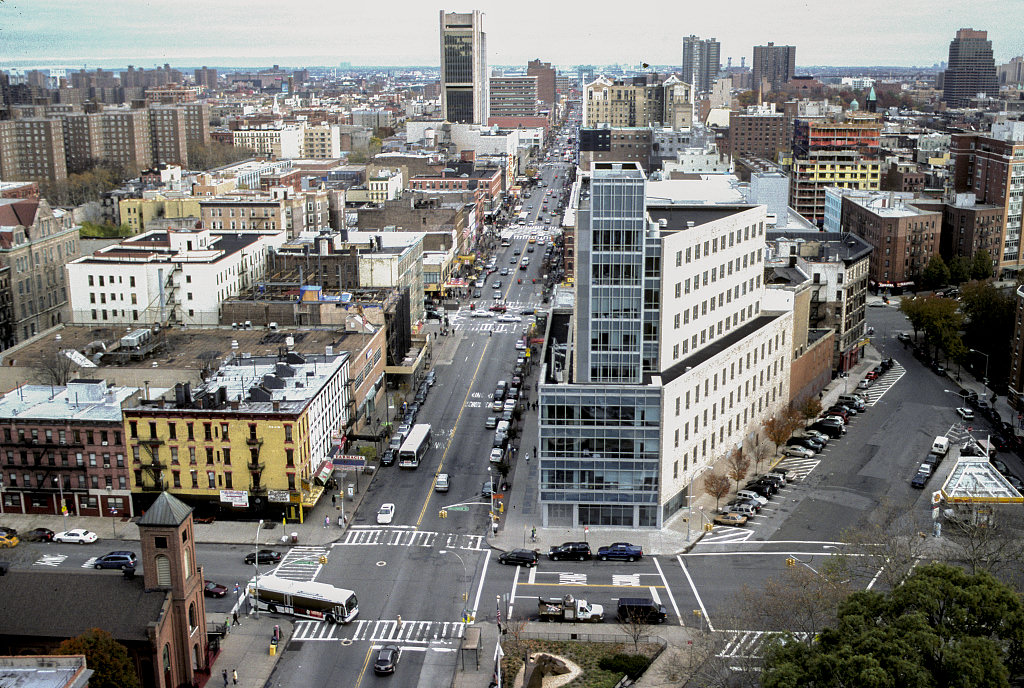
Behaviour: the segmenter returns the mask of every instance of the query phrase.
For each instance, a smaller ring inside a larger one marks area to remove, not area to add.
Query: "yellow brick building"
[[[132,228],[133,233],[140,233],[146,230],[146,225],[154,219],[159,218],[170,218],[199,217],[201,209],[199,199],[191,196],[178,198],[160,195],[138,199],[123,199],[119,203],[121,222]]]
[[[179,384],[163,398],[123,412],[133,498],[143,511],[164,490],[195,507],[199,516],[238,516],[301,521],[322,495],[333,470],[329,458],[331,439],[346,422],[349,411],[348,393],[349,353],[335,355],[293,354],[234,359],[223,366],[204,388],[194,395],[188,384]]]

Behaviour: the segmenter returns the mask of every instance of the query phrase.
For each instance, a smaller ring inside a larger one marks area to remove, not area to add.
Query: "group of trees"
[[[256,153],[251,149],[234,145],[221,141],[212,141],[207,144],[189,143],[187,149],[190,168],[196,170],[207,170],[228,165],[253,157]]]
[[[126,167],[117,163],[105,160],[93,160],[81,169],[71,174],[65,179],[57,181],[40,181],[40,195],[45,198],[54,206],[77,206],[85,203],[99,201],[105,193],[120,186],[127,179],[138,176],[138,168]]]
[[[1008,371],[1010,360],[1009,342],[1012,338],[1015,314],[1014,296],[1010,292],[998,290],[990,281],[972,281],[962,286],[960,300],[931,296],[904,297],[900,306],[914,330],[916,336],[923,331],[925,345],[932,357],[938,358],[941,350],[950,361],[973,367],[986,365],[984,357],[970,356],[972,348],[988,355],[988,379],[1003,379]]]
[[[906,580],[886,594],[863,590],[845,597],[837,609],[835,622],[814,635],[815,641],[775,643],[767,656],[761,683],[767,688],[788,688],[798,686],[858,686],[867,688],[897,686],[938,686],[989,687],[1010,686],[1010,676],[1019,676],[1024,669],[1024,607],[1018,594],[986,572],[971,573],[949,564],[933,563],[919,567]]]
[[[934,289],[941,286],[950,285],[959,285],[971,280],[985,280],[992,277],[993,271],[991,255],[985,250],[980,250],[974,256],[972,260],[959,256],[954,256],[948,265],[942,257],[937,254],[930,259],[921,274],[920,281],[924,289]]]

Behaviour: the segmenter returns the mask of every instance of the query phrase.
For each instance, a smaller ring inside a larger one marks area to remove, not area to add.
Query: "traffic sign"
[[[448,507],[447,511],[469,511],[469,507],[467,506],[456,506],[452,507]]]
[[[502,493],[498,493],[492,495],[494,499],[502,499],[504,498],[504,494]]]

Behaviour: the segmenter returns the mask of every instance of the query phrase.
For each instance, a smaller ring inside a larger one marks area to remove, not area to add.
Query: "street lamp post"
[[[710,464],[695,472],[687,486],[687,508],[688,512],[687,521],[687,542],[690,542],[691,532],[691,523],[693,514],[692,507],[692,483],[703,473],[712,468]]]
[[[984,379],[983,383],[987,391],[989,391],[988,382],[988,377],[989,355],[985,352],[974,349],[969,349],[970,352],[980,354],[984,356],[986,362],[985,366]]]
[[[53,476],[54,483],[59,487],[60,511],[63,519],[64,531],[68,531],[67,520],[67,511],[64,499],[62,482],[60,480],[60,476]]]
[[[253,606],[255,610],[255,616],[258,620],[259,613],[258,602],[258,585],[259,575],[258,562],[259,540],[259,533],[260,529],[265,522],[261,519],[258,524],[256,534],[254,554],[254,559],[255,579],[253,599]]]
[[[453,550],[442,549],[438,552],[443,555],[446,554],[451,554],[457,557],[462,565],[463,569],[464,577],[466,580],[466,589],[463,595],[464,606],[463,607],[463,619],[469,615],[468,602],[471,580],[469,579],[468,570],[465,560],[458,553]]]

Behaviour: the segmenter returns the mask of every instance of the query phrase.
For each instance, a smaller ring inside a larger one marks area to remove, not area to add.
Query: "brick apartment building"
[[[870,257],[869,280],[870,286],[875,289],[902,289],[915,286],[923,269],[931,258],[939,253],[939,243],[943,212],[929,208],[922,208],[901,198],[882,195],[869,197],[846,196],[842,199],[841,224],[844,231],[857,235],[875,248]]]

